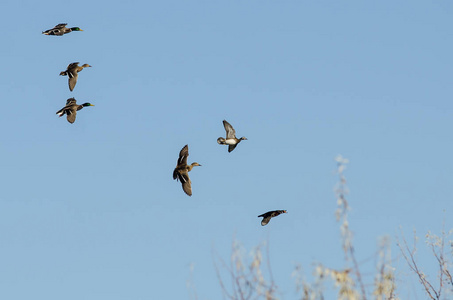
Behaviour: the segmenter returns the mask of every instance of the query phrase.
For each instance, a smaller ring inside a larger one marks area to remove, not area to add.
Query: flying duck
[[[244,137],[239,138],[241,139],[236,138],[235,131],[231,124],[230,124],[225,120],[223,120],[223,124],[226,131],[226,139],[220,136],[217,140],[218,144],[225,145],[229,145],[228,150],[228,152],[232,152],[240,141],[244,140],[248,139]]]
[[[75,63],[70,63],[65,71],[60,72],[60,76],[68,76],[68,83],[70,91],[74,91],[73,90],[77,82],[78,76],[78,72],[82,71],[83,69],[87,67],[92,67],[88,64],[85,64],[81,66],[78,66],[79,62],[73,62]]]
[[[283,213],[287,213],[287,211],[285,210],[276,210],[274,211],[270,211],[258,216],[259,217],[263,217],[262,222],[261,220],[261,225],[264,226],[268,224],[271,219],[272,218],[277,216]]]
[[[53,28],[42,32],[42,34],[47,35],[59,36],[63,36],[65,34],[69,33],[73,31],[84,31],[77,27],[66,28],[67,23],[60,23]]]
[[[61,117],[66,114],[67,116],[67,121],[71,124],[75,122],[77,111],[81,110],[84,107],[90,106],[94,106],[93,104],[89,103],[83,103],[82,105],[78,105],[75,98],[69,98],[66,103],[65,107],[64,107],[55,113],[58,114],[60,118]]]
[[[174,170],[173,175],[173,179],[179,180],[181,182],[183,190],[188,196],[192,196],[191,181],[189,177],[188,172],[190,172],[194,166],[202,166],[198,163],[194,161],[191,165],[187,165],[187,159],[189,155],[188,149],[188,145],[185,145],[181,150],[179,154],[179,158],[178,159],[176,168]]]

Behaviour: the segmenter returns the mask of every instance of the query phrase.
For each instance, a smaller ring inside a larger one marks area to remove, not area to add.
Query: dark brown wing
[[[180,180],[182,184],[182,187],[185,193],[189,196],[193,195],[192,194],[191,181],[188,175],[189,174],[184,174],[180,175]]]
[[[71,110],[74,110],[75,112],[75,107],[77,107],[76,100],[73,98],[68,98],[65,107],[64,107],[55,113],[61,117],[65,114],[67,114],[68,121],[72,123],[74,122],[75,118],[75,115],[73,118],[71,115],[71,118],[72,122],[69,119],[69,115],[71,114]]]
[[[258,216],[259,217],[267,217],[271,215],[272,211],[268,211],[270,212],[267,212]]]
[[[51,29],[44,31],[43,34],[49,35],[53,35],[62,36],[64,33],[64,29],[67,24],[65,23],[62,23],[58,24]]]
[[[229,145],[228,150],[228,152],[231,152],[236,148],[237,144],[233,145]]]
[[[191,181],[188,175],[188,172],[177,168],[176,167],[173,173],[173,179],[179,180],[181,182],[183,190],[186,194],[190,196],[192,195],[191,182]]]
[[[67,72],[69,79],[68,78],[68,83],[70,91],[73,91],[77,82],[78,76],[78,75],[74,68],[73,70]]]
[[[75,122],[76,118],[76,111],[75,107],[70,107],[72,108],[69,108],[65,110],[67,115],[67,121],[72,124],[73,123]]]
[[[61,23],[57,25],[52,29],[59,29],[63,28],[68,24],[66,23]]]
[[[231,124],[230,124],[225,120],[223,120],[223,124],[226,131],[226,139],[230,139],[235,138],[235,131]]]
[[[178,165],[187,165],[187,158],[189,155],[188,149],[188,145],[185,145],[181,150],[179,154]]]
[[[63,108],[56,112],[57,116],[58,114],[60,118],[62,116],[67,112],[65,112],[65,108]]]
[[[66,106],[75,105],[76,105],[76,99],[74,98],[69,98],[68,100],[67,98]]]
[[[270,221],[271,220],[271,216],[267,216],[266,218],[265,216],[261,222],[262,227],[263,226],[267,225]]]
[[[67,68],[69,70],[73,68],[76,68],[80,62],[72,62],[74,63],[70,63]]]
[[[62,23],[57,25],[53,28],[45,31],[42,33],[48,35],[53,35],[62,36],[64,33],[64,29],[67,24],[66,23]]]

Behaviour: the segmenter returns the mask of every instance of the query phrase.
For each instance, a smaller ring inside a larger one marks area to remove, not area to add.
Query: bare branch
[[[453,235],[453,229],[447,233],[445,230],[445,218],[442,224],[441,235],[432,234],[429,230],[426,236],[426,243],[437,263],[438,267],[438,282],[435,283],[428,278],[420,269],[415,256],[417,237],[414,230],[414,238],[413,249],[411,252],[402,232],[401,234],[404,245],[398,242],[398,246],[409,267],[418,277],[424,287],[427,294],[431,299],[441,299],[442,296],[445,300],[447,293],[450,297],[453,293],[453,282],[451,274],[449,270],[452,262],[445,257],[445,243],[447,236]],[[453,242],[449,241],[450,246],[453,250]],[[449,252],[453,258],[453,251]],[[438,289],[433,287],[438,284]]]
[[[261,268],[262,257],[261,250],[261,246],[256,247],[253,253],[253,259],[250,263],[246,263],[242,253],[241,248],[238,242],[234,240],[233,244],[231,258],[229,268],[222,259],[217,258],[222,264],[222,268],[226,270],[229,275],[232,287],[232,291],[228,291],[216,262],[215,260],[214,263],[216,270],[216,274],[223,292],[228,298],[236,300],[244,300],[257,299],[263,296],[269,300],[275,299],[273,295],[275,294],[276,287],[272,277],[270,283],[267,282],[264,277]],[[270,262],[269,258],[267,260],[270,274],[272,274],[270,267]]]

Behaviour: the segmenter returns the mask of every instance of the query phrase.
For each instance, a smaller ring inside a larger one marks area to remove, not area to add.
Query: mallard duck
[[[79,62],[75,62],[68,65],[67,70],[60,72],[60,76],[68,76],[68,83],[70,91],[74,91],[73,90],[77,82],[78,76],[78,72],[82,71],[84,68],[91,67],[89,64],[85,64],[81,66],[78,66]]]
[[[62,36],[73,31],[84,31],[77,27],[66,28],[67,23],[60,23],[53,28],[42,32],[42,34],[47,35]]]
[[[61,117],[65,114],[67,115],[67,121],[71,124],[75,122],[77,111],[81,110],[84,107],[90,106],[94,106],[93,104],[89,103],[84,103],[80,105],[77,104],[75,98],[69,98],[66,103],[66,106],[61,109],[55,113],[58,114],[60,118]]]
[[[268,224],[271,219],[272,218],[277,216],[283,213],[287,213],[287,211],[285,210],[276,210],[274,211],[270,211],[258,216],[259,217],[263,217],[263,220],[261,221],[261,225],[264,226]]]
[[[220,136],[217,140],[218,144],[225,145],[229,145],[228,150],[228,152],[232,152],[240,141],[244,140],[248,139],[244,137],[239,138],[241,139],[236,138],[235,131],[231,124],[230,124],[225,120],[223,120],[223,124],[226,131],[226,139]]]
[[[179,159],[178,159],[176,168],[174,170],[173,175],[173,179],[179,180],[181,182],[183,190],[188,196],[192,196],[191,181],[189,177],[188,172],[190,172],[194,166],[202,166],[198,163],[194,161],[191,165],[187,165],[187,159],[189,155],[188,149],[188,145],[185,145],[181,150],[179,154]]]

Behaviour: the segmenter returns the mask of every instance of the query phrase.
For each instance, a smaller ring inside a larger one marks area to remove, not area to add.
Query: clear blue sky
[[[428,229],[438,233],[445,218],[446,229],[452,228],[453,137],[452,32],[453,4],[445,1],[226,1],[105,1],[47,2],[7,0],[2,6],[0,96],[1,158],[0,223],[0,299],[72,300],[189,299],[186,283],[193,265],[193,281],[200,299],[221,299],[212,259],[213,249],[227,260],[234,236],[248,249],[268,240],[273,272],[282,299],[295,299],[295,288],[291,274],[297,262],[310,274],[313,261],[338,269],[344,266],[337,224],[334,220],[335,155],[341,154],[350,160],[346,175],[351,192],[348,198],[352,208],[350,219],[359,260],[373,257],[379,236],[388,235],[394,240],[401,227],[409,237],[415,228],[422,238]],[[190,159],[203,165],[191,171],[193,197],[187,197],[172,176],[179,150],[189,143]],[[425,299],[419,285],[393,247],[402,299]],[[74,125],[55,115],[69,97],[96,105],[81,110]],[[221,120],[226,119],[235,127],[238,136],[248,137],[231,154],[215,140],[225,134]],[[67,77],[57,76],[70,63],[76,61],[94,66],[81,72],[74,92],[68,90]],[[41,32],[61,22],[84,29],[61,37],[43,36]],[[257,215],[276,208],[289,211],[262,227]],[[434,264],[422,256],[423,263]]]

